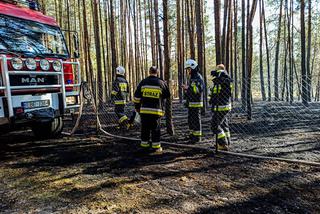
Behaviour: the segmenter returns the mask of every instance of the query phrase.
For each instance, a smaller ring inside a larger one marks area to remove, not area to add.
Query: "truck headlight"
[[[70,96],[66,97],[66,104],[69,105],[73,105],[77,104],[77,100],[76,96]]]
[[[12,58],[11,60],[11,64],[14,70],[21,70],[23,67],[23,63],[22,59],[18,58]]]
[[[62,71],[62,63],[59,61],[57,61],[59,60],[53,61],[53,65],[52,63],[54,71],[58,72]]]
[[[37,64],[35,59],[29,58],[27,59],[26,59],[25,63],[27,68],[30,70],[35,70],[37,68]]]
[[[50,65],[49,61],[45,59],[41,59],[40,62],[40,66],[42,70],[47,71],[50,69]]]

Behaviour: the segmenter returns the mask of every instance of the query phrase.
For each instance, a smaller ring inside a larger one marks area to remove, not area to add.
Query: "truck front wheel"
[[[58,137],[61,133],[63,128],[63,122],[62,117],[58,117],[53,120],[54,121],[48,122],[39,122],[35,124],[32,126],[32,130],[36,138],[45,139]]]

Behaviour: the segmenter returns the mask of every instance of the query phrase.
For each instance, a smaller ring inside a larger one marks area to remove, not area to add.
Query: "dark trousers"
[[[188,122],[190,133],[190,137],[191,135],[192,140],[199,141],[202,135],[201,117],[201,108],[189,108],[188,111]]]
[[[151,137],[152,143],[159,143],[160,141],[160,117],[155,115],[143,114],[141,114],[141,141],[144,142],[149,142],[150,138],[150,135],[151,133]]]
[[[115,105],[115,109],[114,110],[117,116],[119,121],[118,120],[119,124],[122,124],[128,121],[128,119],[126,115],[125,114],[125,105],[123,104],[119,105]]]
[[[137,111],[133,110],[130,117],[129,122],[131,124],[133,124],[137,113],[135,112]]]
[[[218,139],[217,143],[221,145],[225,145],[230,143],[230,135],[229,120],[228,116],[230,111],[214,111],[212,116],[211,125],[213,133],[213,134],[217,135],[217,139]]]
[[[132,124],[134,123],[134,120],[136,116],[136,110],[132,111],[132,113],[130,117],[130,119],[126,116],[125,111],[125,105],[121,105],[123,104],[119,105],[115,105],[115,109],[114,110],[117,116],[119,124],[124,124],[126,125],[127,123]]]

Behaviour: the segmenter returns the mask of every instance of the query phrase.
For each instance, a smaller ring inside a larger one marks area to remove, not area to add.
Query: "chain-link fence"
[[[268,102],[268,87],[266,87],[266,97],[262,100],[261,85],[258,81],[251,82],[251,92],[252,96],[249,103],[247,99],[241,100],[241,97],[246,97],[245,90],[242,94],[240,85],[244,83],[239,83],[238,90],[239,95],[238,99],[234,99],[235,93],[233,88],[232,111],[226,116],[229,120],[231,137],[230,150],[237,152],[287,158],[298,159],[320,162],[320,103],[315,96],[318,96],[316,90],[318,86],[315,84],[310,96],[311,101],[306,105],[302,104],[301,95],[296,85],[290,98],[290,91],[283,92],[281,88],[282,83],[279,81],[279,98],[274,99],[274,88],[272,85],[272,97]],[[136,139],[140,139],[140,125],[139,114],[135,114],[134,105],[129,98],[124,108],[124,113],[119,115],[114,103],[106,92],[102,92],[97,96],[87,93],[78,132],[86,133],[96,129],[100,126],[104,132],[116,137],[123,137]],[[167,142],[190,145],[190,132],[189,127],[190,123],[197,122],[188,120],[188,109],[184,101],[181,103],[177,97],[172,102],[172,115],[175,134],[171,137],[167,132],[165,115],[161,121],[161,140]],[[196,143],[197,146],[205,147],[213,149],[217,137],[214,133],[212,121],[217,119],[211,115],[218,115],[213,113],[211,104],[207,103],[206,109],[201,111],[201,129],[202,135],[201,142]],[[123,125],[124,118],[134,121],[132,126]],[[208,89],[208,94],[213,92]],[[211,84],[208,88],[213,88]]]

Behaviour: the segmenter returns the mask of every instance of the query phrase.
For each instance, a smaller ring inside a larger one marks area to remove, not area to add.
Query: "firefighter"
[[[230,145],[230,134],[228,116],[231,109],[232,84],[232,80],[230,77],[223,64],[221,64],[216,67],[217,68],[210,73],[213,78],[213,86],[210,93],[210,103],[212,106],[212,121],[211,121],[213,133],[216,135],[218,150],[228,150],[228,146]]]
[[[158,77],[159,72],[157,68],[153,66],[149,70],[149,77],[148,77],[140,82],[136,90],[134,95],[134,99],[136,111],[140,113],[141,121],[141,146],[143,150],[150,150],[155,154],[162,154],[162,149],[160,141],[160,119],[164,114],[163,108],[164,106],[164,101],[170,97],[170,92],[167,83]],[[149,142],[150,137],[151,133],[151,146]]]
[[[125,68],[121,66],[120,66],[116,68],[116,78],[114,82],[113,81],[113,86],[111,94],[112,94],[112,99],[115,105],[115,109],[114,110],[119,120],[118,122],[120,126],[116,127],[119,129],[123,127],[129,129],[131,125],[130,125],[128,117],[125,114],[125,108],[127,97],[129,92],[129,88],[127,80],[125,78]]]
[[[204,83],[203,79],[200,73],[200,69],[196,61],[192,59],[188,59],[185,64],[185,68],[187,72],[189,80],[188,81],[188,85],[182,85],[184,92],[186,100],[186,106],[188,109],[188,122],[190,133],[190,142],[195,143],[201,141],[202,132],[201,121],[201,111],[203,107],[203,101]]]

